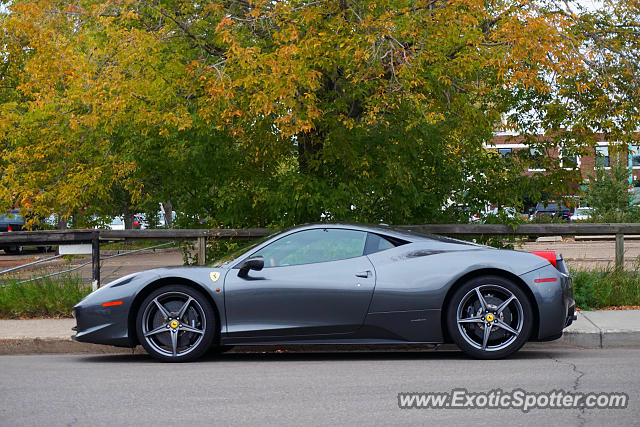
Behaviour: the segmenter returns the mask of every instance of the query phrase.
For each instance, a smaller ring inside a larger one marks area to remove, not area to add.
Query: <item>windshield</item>
[[[19,210],[15,209],[0,215],[0,222],[5,223],[19,223],[24,224],[25,220],[24,219],[20,214],[19,216]]]
[[[241,256],[267,240],[272,238],[281,232],[277,232],[250,242],[238,242],[240,246],[236,249],[222,256],[211,263],[209,265],[213,267],[220,267]]]
[[[539,203],[536,208],[537,210],[542,211],[557,211],[558,209],[558,204],[556,203],[549,203],[546,207],[544,204],[540,203]]]

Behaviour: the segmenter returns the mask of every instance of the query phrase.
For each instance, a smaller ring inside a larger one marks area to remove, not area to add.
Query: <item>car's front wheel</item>
[[[14,247],[6,248],[4,249],[5,253],[12,255],[21,255],[23,252],[23,247],[21,246],[12,246]]]
[[[447,312],[447,326],[450,337],[465,353],[475,358],[484,359],[498,359],[511,355],[522,347],[528,339],[531,333],[533,322],[533,314],[531,304],[522,289],[511,281],[505,278],[497,276],[482,276],[469,281],[456,290],[448,305]]]
[[[182,285],[170,285],[161,287],[154,291],[143,301],[137,314],[136,325],[138,337],[141,344],[150,355],[160,360],[172,362],[181,362],[192,361],[203,355],[210,347],[216,335],[217,327],[215,314],[212,306],[202,293],[190,287]]]

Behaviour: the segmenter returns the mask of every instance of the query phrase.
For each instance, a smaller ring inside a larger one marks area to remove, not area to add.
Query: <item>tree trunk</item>
[[[162,203],[162,207],[164,212],[165,224],[167,228],[173,228],[172,217],[173,209],[171,199],[169,198],[167,202]]]
[[[125,229],[130,230],[128,229],[133,229],[134,215],[132,211],[127,207],[124,212],[123,217],[125,228]]]
[[[300,172],[306,174],[311,172],[310,169],[309,163],[322,148],[322,137],[318,131],[314,131],[310,132],[306,132],[298,135],[298,163]]]
[[[59,215],[57,216],[56,229],[61,230],[66,230],[68,227],[67,222],[68,221],[61,216],[63,215]]]

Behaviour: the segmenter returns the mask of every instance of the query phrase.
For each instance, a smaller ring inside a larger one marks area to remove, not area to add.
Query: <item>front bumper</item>
[[[129,310],[134,298],[127,292],[123,292],[121,288],[105,286],[94,292],[74,306],[72,313],[76,321],[76,326],[72,329],[77,333],[72,337],[75,341],[126,347],[134,347],[135,345],[129,337]],[[123,302],[119,305],[102,306],[103,303],[117,300]]]
[[[133,347],[136,345],[131,342],[128,332],[128,316],[126,310],[119,308],[88,305],[74,307],[74,316],[76,320],[76,326],[72,329],[77,333],[71,337],[74,341],[118,346],[121,347]]]

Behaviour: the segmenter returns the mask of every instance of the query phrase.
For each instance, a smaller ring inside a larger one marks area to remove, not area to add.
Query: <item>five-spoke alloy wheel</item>
[[[447,325],[449,334],[456,344],[466,353],[474,357],[484,359],[494,359],[506,357],[521,348],[530,336],[532,325],[532,308],[527,296],[517,285],[503,277],[495,276],[483,276],[471,280],[457,289],[449,303],[447,313]]]
[[[171,285],[162,287],[152,292],[142,303],[137,316],[136,325],[139,341],[150,355],[161,360],[178,362],[195,360],[207,351],[213,342],[217,328],[215,314],[209,302],[200,292],[190,287],[182,285]]]

